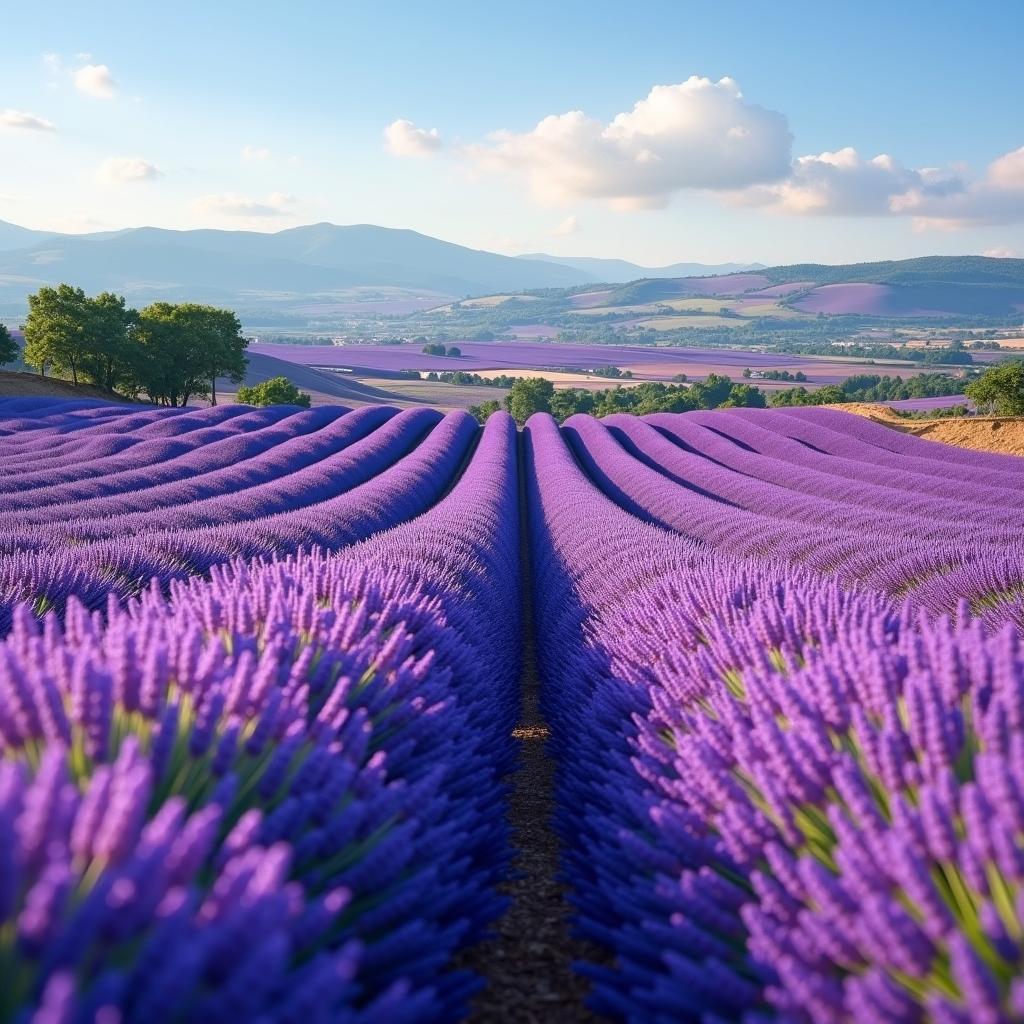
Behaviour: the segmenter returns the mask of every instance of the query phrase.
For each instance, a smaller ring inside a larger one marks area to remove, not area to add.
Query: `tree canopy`
[[[4,324],[0,323],[0,365],[15,361],[19,355],[20,349],[17,343],[11,335],[8,329]]]
[[[555,393],[554,384],[545,378],[523,378],[515,381],[505,400],[505,408],[519,423],[523,423],[533,414],[539,412],[551,412],[551,406]]]
[[[966,395],[974,401],[977,406],[1001,415],[1016,416],[1024,415],[1024,361],[1016,360],[993,367],[965,388]]]
[[[311,398],[309,394],[299,390],[296,385],[283,376],[277,376],[251,386],[239,388],[236,397],[238,402],[258,406],[283,405],[295,405],[309,408],[311,404]]]
[[[28,297],[29,311],[23,328],[25,337],[24,359],[27,365],[37,368],[43,376],[49,368],[59,373],[70,373],[73,382],[77,384],[83,358],[87,350],[90,318],[89,301],[83,290],[66,284],[61,284],[56,287],[44,286],[36,293]]]
[[[45,286],[29,298],[29,313],[25,323],[25,362],[45,375],[48,370],[69,375],[75,384],[82,378],[110,391],[120,390],[133,395],[144,392],[152,401],[170,405],[185,405],[194,396],[210,397],[216,405],[216,379],[223,376],[236,383],[244,380],[246,339],[241,336],[240,324],[232,311],[200,304],[156,302],[139,312],[126,306],[125,298],[107,292],[90,298],[82,289],[63,284],[55,287]]]

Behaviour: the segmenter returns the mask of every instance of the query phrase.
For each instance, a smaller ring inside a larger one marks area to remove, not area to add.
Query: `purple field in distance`
[[[360,370],[467,371],[518,369],[560,370],[587,369],[610,365],[633,369],[635,375],[666,380],[682,372],[697,378],[713,372],[739,377],[744,368],[804,371],[815,384],[836,383],[855,373],[913,374],[914,368],[856,362],[840,363],[825,358],[708,348],[552,344],[540,342],[492,343],[457,342],[462,357],[425,355],[419,345],[386,346],[382,345],[321,346],[255,343],[249,351],[304,365],[351,371],[357,376]],[[758,384],[770,385],[774,382],[756,380]]]

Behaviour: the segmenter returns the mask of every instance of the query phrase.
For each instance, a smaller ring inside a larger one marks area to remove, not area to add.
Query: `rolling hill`
[[[322,223],[271,233],[211,230],[177,231],[148,227],[89,235],[45,234],[0,222],[0,309],[21,310],[27,295],[45,283],[74,282],[89,291],[115,290],[137,304],[159,299],[187,299],[250,307],[320,297],[354,286],[388,286],[458,296],[541,287],[562,287],[580,284],[580,272],[548,262],[524,260],[448,243],[415,232],[366,225],[340,226]]]
[[[767,299],[781,302],[793,310],[810,314],[875,316],[893,318],[969,316],[1013,317],[1024,312],[1024,260],[975,256],[947,257],[935,256],[899,261],[841,265],[804,264],[698,278],[647,278],[623,284],[612,290],[604,303],[610,307],[662,302],[685,297],[714,296],[750,300]]]
[[[457,245],[412,231],[367,225],[314,224],[270,233],[206,229],[183,231],[146,227],[82,235],[52,234],[0,221],[0,314],[10,319],[24,314],[27,295],[42,285],[70,281],[93,293],[108,289],[125,295],[134,306],[160,299],[202,301],[231,307],[241,312],[268,311],[302,318],[331,312],[403,314],[426,299],[440,307],[451,298],[538,289],[569,290],[592,285],[610,286],[601,302],[614,307],[701,296],[777,302],[786,306],[788,314],[849,314],[891,317],[968,316],[1012,317],[1024,311],[1024,260],[963,256],[841,265],[805,264],[772,267],[726,264],[715,267],[690,262],[649,269],[621,260],[548,256],[511,257]],[[390,290],[384,310],[344,302],[360,289]]]
[[[746,271],[764,269],[762,264],[729,263],[713,265],[697,263],[678,263],[661,267],[646,267],[623,260],[586,257],[561,257],[540,253],[530,253],[517,258],[529,260],[546,261],[570,268],[586,275],[579,283],[587,283],[593,280],[609,284],[618,284],[643,279],[684,278],[723,275]]]

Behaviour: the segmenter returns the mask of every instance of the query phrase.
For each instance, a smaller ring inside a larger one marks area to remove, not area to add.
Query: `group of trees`
[[[440,382],[463,385],[488,386],[502,388],[510,388],[517,378],[511,375],[504,374],[488,377],[465,371],[429,371],[424,379],[434,382]],[[413,370],[413,375],[419,378],[419,374]]]
[[[847,402],[880,402],[955,395],[963,392],[970,393],[970,383],[965,388],[965,380],[947,374],[925,373],[906,378],[869,374],[857,374],[847,378],[837,385],[827,385],[812,391],[802,386],[776,391],[770,398],[770,405],[774,407],[837,404]]]
[[[25,337],[24,362],[44,375],[49,371],[69,376],[74,383],[84,380],[106,390],[132,396],[144,393],[153,402],[172,406],[185,405],[191,397],[208,397],[216,405],[216,379],[223,376],[237,383],[245,378],[247,339],[242,337],[239,321],[232,311],[193,303],[156,302],[139,311],[128,307],[124,298],[107,291],[91,298],[81,289],[63,283],[56,287],[44,287],[29,297],[29,312],[23,328]]]
[[[502,403],[494,399],[469,408],[482,423],[493,412],[504,407],[520,424],[536,412],[549,412],[560,421],[576,413],[586,413],[600,417],[620,412],[644,415],[656,412],[674,412],[733,407],[776,407],[836,404],[859,401],[884,401],[954,395],[963,390],[980,407],[1005,415],[1024,415],[1024,362],[1013,362],[994,367],[965,387],[963,379],[944,374],[920,374],[907,379],[862,373],[846,378],[842,383],[828,385],[812,390],[802,386],[780,390],[770,395],[747,383],[734,383],[728,376],[711,374],[704,380],[685,386],[650,381],[631,387],[617,387],[598,391],[572,388],[556,391],[552,382],[543,378],[511,379],[511,389]]]
[[[746,384],[735,383],[727,376],[710,374],[705,381],[683,386],[654,381],[633,386],[594,390],[570,388],[556,391],[552,382],[544,378],[516,379],[503,402],[492,400],[470,407],[469,412],[482,422],[492,413],[503,407],[521,424],[536,412],[550,412],[559,422],[577,413],[585,413],[600,417],[620,412],[645,415],[657,412],[678,412],[729,407],[765,407],[765,395],[758,389]]]
[[[441,356],[456,357],[462,357],[461,349],[456,346],[446,346],[440,343],[427,343],[421,348],[424,354]]]
[[[801,371],[796,371],[794,374],[789,371],[772,369],[754,371],[747,367],[742,371],[742,376],[747,379],[751,378],[791,382],[806,382],[809,378]]]

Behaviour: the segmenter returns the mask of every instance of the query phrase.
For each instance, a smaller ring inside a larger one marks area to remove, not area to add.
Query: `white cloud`
[[[0,127],[25,130],[52,132],[56,130],[55,125],[48,120],[32,113],[7,108],[0,111]]]
[[[796,214],[843,215],[869,216],[889,214],[891,198],[913,187],[924,187],[924,180],[920,172],[909,170],[886,153],[864,160],[851,146],[837,151],[801,157],[794,161],[790,176],[783,181],[771,185],[757,186],[727,198],[744,205],[762,205],[780,212]]]
[[[574,215],[569,215],[551,230],[550,234],[556,236],[567,236],[579,233],[581,226],[578,218]]]
[[[431,156],[442,148],[443,142],[438,129],[434,128],[427,130],[416,126],[408,119],[397,119],[384,129],[385,148],[394,155],[402,157],[424,157]]]
[[[1018,258],[1019,252],[1011,248],[998,246],[987,249],[982,253],[983,256],[993,258]]]
[[[951,230],[969,226],[1004,225],[1024,222],[1024,146],[998,158],[989,165],[984,178],[971,182],[961,182],[960,187],[946,190],[931,188],[912,188],[902,195],[894,197],[891,203],[892,213],[914,217],[914,226],[921,231],[931,228]]]
[[[1024,189],[1024,146],[1000,157],[990,165],[988,173],[989,180],[994,186],[1012,189]]]
[[[191,206],[198,213],[234,218],[254,218],[288,216],[293,212],[290,208],[295,201],[295,197],[280,192],[276,192],[261,200],[230,194],[209,195],[198,198]]]
[[[248,161],[262,161],[266,160],[271,156],[271,152],[268,148],[256,147],[247,145],[242,148],[241,153],[242,159]]]
[[[695,76],[679,84],[654,87],[647,96],[606,124],[577,110],[545,117],[529,133],[495,132],[486,142],[468,147],[465,153],[478,169],[522,180],[541,202],[562,202],[587,199],[604,201],[616,209],[658,208],[666,206],[674,192],[684,189],[737,189],[782,179],[789,173],[791,139],[786,116],[747,102],[733,79],[712,80]]]
[[[105,184],[114,185],[140,183],[155,180],[162,176],[162,172],[154,165],[141,158],[109,158],[102,163],[96,173],[97,180]]]
[[[42,61],[48,73],[55,76],[61,74],[63,70],[63,61],[59,54],[51,52],[47,52],[42,55]]]
[[[78,91],[94,97],[105,99],[113,98],[116,93],[117,86],[109,69],[106,65],[86,65],[74,71],[73,76],[75,86]]]
[[[983,179],[972,180],[968,169],[958,164],[947,168],[908,168],[886,153],[865,160],[851,146],[837,151],[801,157],[794,161],[790,175],[784,181],[721,194],[728,203],[762,206],[770,210],[793,215],[910,216],[917,231],[932,228],[952,230],[968,226],[1011,224],[1024,221],[1024,147],[1001,156],[990,165]]]

